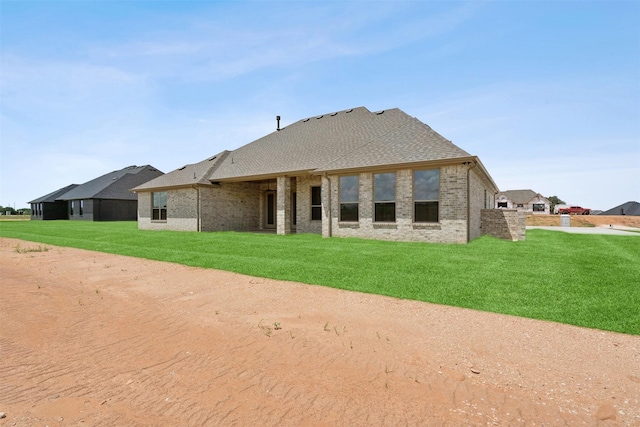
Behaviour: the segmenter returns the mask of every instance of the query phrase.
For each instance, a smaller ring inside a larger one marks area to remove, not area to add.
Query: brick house
[[[507,209],[515,209],[529,213],[538,214],[550,214],[550,208],[551,202],[539,193],[537,193],[529,189],[524,190],[510,190],[498,193],[496,196],[496,208]]]
[[[278,234],[301,233],[316,233],[324,236],[355,237],[390,240],[465,243],[481,235],[481,209],[493,209],[498,188],[478,157],[471,155],[444,138],[425,124],[398,109],[373,112],[361,107],[304,119],[285,127],[274,132],[233,151],[226,151],[195,164],[188,165],[138,186],[132,190],[138,193],[138,223],[140,229],[209,231],[272,230]]]

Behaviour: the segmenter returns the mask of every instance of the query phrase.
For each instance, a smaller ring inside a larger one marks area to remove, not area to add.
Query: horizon
[[[89,2],[71,1],[25,2],[2,0],[0,18],[0,137],[1,141],[0,206],[29,207],[27,202],[74,183],[81,184],[129,165],[151,165],[166,173],[226,150],[234,150],[276,130],[276,116],[281,116],[281,128],[305,118],[362,106],[372,111],[399,108],[481,160],[501,191],[530,189],[547,197],[556,196],[570,204],[604,211],[631,201],[640,201],[640,1],[477,2],[293,1],[256,2],[184,1]]]

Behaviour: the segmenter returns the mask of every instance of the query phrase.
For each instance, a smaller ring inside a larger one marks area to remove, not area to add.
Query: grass
[[[634,236],[583,235],[540,230],[529,231],[525,242],[504,241],[484,236],[465,245],[386,242],[356,239],[329,239],[307,234],[283,236],[234,232],[204,233],[138,230],[135,222],[112,223],[63,221],[27,221],[23,222],[0,222],[0,236],[60,246],[65,246],[230,271],[256,276],[328,286],[337,288],[566,323],[580,326],[640,335],[640,239]]]

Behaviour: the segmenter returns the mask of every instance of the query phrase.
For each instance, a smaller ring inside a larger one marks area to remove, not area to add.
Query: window
[[[340,178],[340,221],[350,221],[357,222],[359,217],[358,214],[359,190],[359,180],[358,176],[344,176]]]
[[[321,186],[315,186],[311,188],[311,220],[322,220],[321,196]]]
[[[533,211],[536,212],[545,212],[545,207],[544,203],[540,204],[533,204]]]
[[[396,205],[395,201],[396,197],[396,173],[390,173],[374,174],[374,222],[395,222],[396,218]]]
[[[167,192],[153,192],[152,195],[152,220],[167,220]]]
[[[84,208],[84,200],[80,200],[79,205],[79,215],[82,216],[83,216]]]
[[[506,208],[508,207],[508,203],[506,202],[498,202],[498,208]]]
[[[72,200],[70,206],[70,215],[73,216],[74,214],[74,209],[75,201]]]
[[[439,222],[439,169],[432,170],[418,170],[414,171],[414,222],[419,223]]]

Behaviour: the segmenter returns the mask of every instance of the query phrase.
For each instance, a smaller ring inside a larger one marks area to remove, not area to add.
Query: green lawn
[[[235,232],[207,233],[157,231],[139,231],[135,222],[20,221],[16,222],[0,222],[0,236],[62,246],[66,246],[236,272],[257,276],[288,280],[514,315],[640,335],[640,238],[628,236],[585,235],[539,230],[529,231],[525,242],[507,242],[484,236],[466,245],[385,242],[355,239],[327,238],[307,234],[283,236]]]

